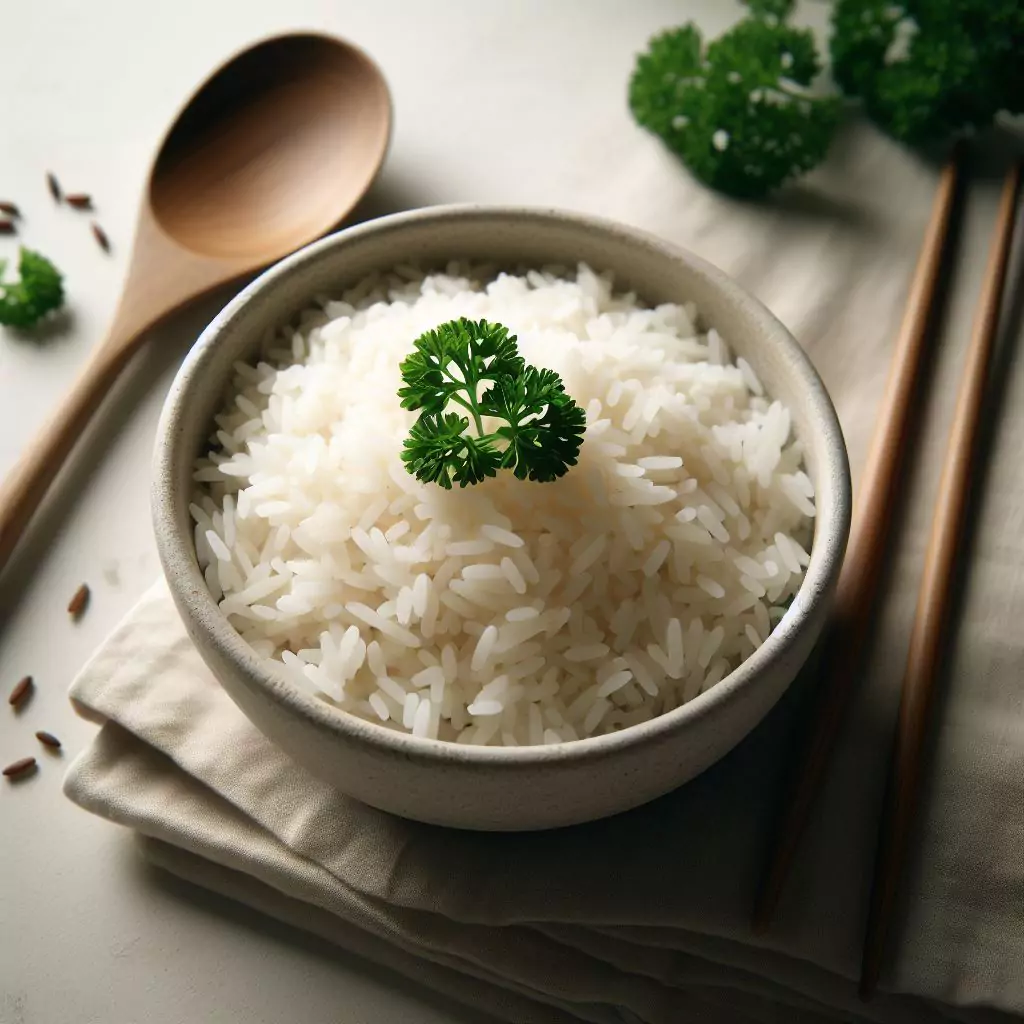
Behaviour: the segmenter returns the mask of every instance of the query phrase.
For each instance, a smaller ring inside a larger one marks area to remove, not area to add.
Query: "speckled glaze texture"
[[[201,655],[228,693],[255,725],[304,767],[355,798],[395,814],[443,825],[482,830],[520,830],[563,826],[609,815],[646,802],[692,779],[739,743],[760,721],[791,683],[822,630],[849,532],[851,497],[846,449],[835,411],[822,383],[797,342],[763,306],[728,277],[699,258],[647,234],[611,222],[552,210],[462,206],[439,207],[383,218],[322,239],[271,268],[239,294],[206,329],[176,377],[162,415],[155,454],[152,510],[161,560],[174,600]],[[227,622],[208,592],[196,561],[188,510],[193,460],[206,445],[214,415],[224,402],[233,362],[253,355],[268,325],[283,323],[320,293],[337,293],[370,272],[404,262],[439,267],[455,257],[511,266],[586,262],[599,271],[612,270],[617,286],[633,289],[648,303],[694,300],[706,326],[714,326],[753,367],[771,394],[789,405],[817,494],[817,516],[810,565],[793,605],[762,647],[724,680],[684,706],[654,720],[611,735],[552,746],[501,748],[462,746],[398,734],[344,713],[294,688],[273,664],[257,657]]]

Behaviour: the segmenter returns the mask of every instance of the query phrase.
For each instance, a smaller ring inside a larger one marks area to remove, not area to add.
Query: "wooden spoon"
[[[339,40],[311,33],[270,38],[236,55],[199,88],[170,129],[152,167],[121,299],[105,340],[95,350],[57,412],[6,477],[0,490],[0,571],[4,567],[26,525],[99,404],[143,339],[145,330],[194,297],[273,262],[320,236],[349,213],[377,174],[389,142],[391,119],[390,93],[378,68],[363,52]]]

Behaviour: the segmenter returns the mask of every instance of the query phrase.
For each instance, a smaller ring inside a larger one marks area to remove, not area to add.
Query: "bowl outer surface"
[[[325,238],[272,267],[237,296],[205,330],[172,385],[160,423],[154,463],[153,504],[158,547],[171,592],[195,646],[227,692],[256,726],[306,769],[367,804],[417,820],[465,828],[499,830],[549,828],[591,820],[642,804],[690,780],[725,754],[756,726],[793,680],[823,628],[850,529],[850,471],[840,428],[827,392],[798,344],[759,302],[706,262],[654,237],[611,222],[551,210],[462,206],[433,208],[387,217]],[[505,748],[463,746],[401,735],[344,713],[294,687],[278,669],[254,653],[229,624],[208,592],[196,560],[189,514],[192,462],[207,446],[214,414],[225,404],[234,361],[255,357],[267,327],[287,322],[319,294],[336,294],[371,272],[407,262],[440,269],[451,259],[485,262],[503,268],[586,262],[599,272],[612,270],[618,288],[634,289],[645,303],[694,301],[704,327],[716,327],[735,355],[746,357],[771,396],[788,404],[816,491],[817,515],[810,565],[793,605],[762,647],[715,687],[667,715],[612,735],[552,746]]]

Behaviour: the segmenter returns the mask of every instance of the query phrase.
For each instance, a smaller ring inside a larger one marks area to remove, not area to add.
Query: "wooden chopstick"
[[[1021,172],[1019,163],[1010,170],[1005,182],[979,306],[967,355],[936,503],[904,678],[876,863],[862,965],[860,992],[867,999],[877,987],[918,795],[924,745],[947,615],[954,580],[959,538],[964,525],[974,455],[1014,231]]]
[[[821,667],[823,687],[805,748],[794,773],[753,914],[753,929],[763,931],[770,925],[820,786],[842,721],[854,693],[859,663],[856,654],[864,649],[888,535],[894,496],[909,432],[917,380],[924,353],[928,324],[946,247],[949,226],[961,175],[963,148],[957,147],[942,171],[910,291],[857,500],[849,544],[836,593],[832,618]]]

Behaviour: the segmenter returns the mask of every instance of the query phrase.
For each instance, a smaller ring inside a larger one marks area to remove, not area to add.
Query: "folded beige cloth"
[[[641,1021],[647,1024],[768,1022],[998,1020],[1004,1015],[929,1005],[930,1001],[986,1002],[1024,1010],[1019,854],[1001,863],[987,853],[1000,825],[994,821],[984,843],[949,836],[960,848],[920,872],[913,887],[917,908],[904,915],[918,929],[902,941],[888,987],[922,998],[885,994],[867,1007],[857,1004],[853,979],[863,897],[863,870],[851,871],[870,838],[854,822],[813,844],[827,871],[800,875],[778,931],[756,943],[745,926],[780,762],[798,700],[790,698],[753,737],[725,761],[679,792],[617,819],[555,832],[516,835],[455,832],[396,819],[347,799],[298,767],[265,739],[232,703],[200,662],[162,584],[152,590],[114,633],[71,688],[81,712],[104,722],[97,739],[70,768],[64,788],[74,802],[141,833],[145,855],[174,873],[241,900],[509,1021]],[[977,855],[964,861],[963,846]]]
[[[808,685],[797,685],[755,733],[724,761],[670,797],[616,819],[547,834],[493,835],[448,831],[394,819],[334,793],[290,762],[255,730],[211,678],[190,644],[163,588],[153,590],[103,647],[72,688],[78,706],[104,722],[97,739],[71,767],[65,789],[76,803],[140,832],[147,856],[178,874],[242,900],[509,1020],[737,1024],[757,1022],[1000,1020],[1024,1012],[1024,565],[1019,437],[1024,436],[1024,362],[1002,362],[989,407],[994,422],[987,472],[978,482],[977,527],[947,656],[949,679],[937,707],[932,755],[883,993],[867,1006],[856,1001],[855,984],[888,751],[934,494],[982,261],[963,260],[956,303],[932,380],[928,416],[908,471],[909,494],[858,702],[847,724],[775,928],[764,940],[751,937],[746,921]],[[803,341],[835,398],[857,472],[863,457],[933,190],[936,173],[863,127],[842,138],[826,168],[769,205],[734,204],[695,186],[658,146],[611,147],[595,137],[603,172],[581,182],[581,204],[651,229],[706,255],[755,291]],[[995,193],[991,184],[974,198],[987,230]],[[988,240],[972,228],[964,251],[981,254]]]

